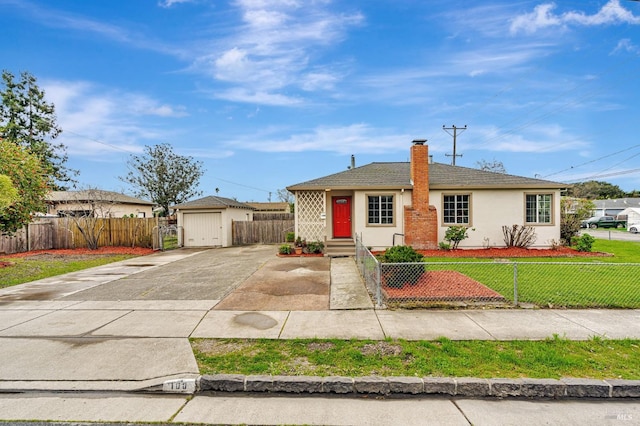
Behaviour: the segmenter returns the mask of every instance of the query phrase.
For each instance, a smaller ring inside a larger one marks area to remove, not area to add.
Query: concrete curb
[[[413,395],[512,398],[545,398],[549,399],[574,398],[640,398],[640,380],[603,380],[568,378],[564,379],[486,379],[463,377],[459,378],[417,377],[379,377],[375,376],[359,377],[277,376],[217,374],[201,376],[197,386],[198,392],[247,392],[309,394],[376,395]]]

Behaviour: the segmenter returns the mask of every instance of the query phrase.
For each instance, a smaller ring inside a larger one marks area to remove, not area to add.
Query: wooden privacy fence
[[[294,232],[294,220],[261,220],[257,221],[232,221],[232,245],[261,244],[274,244],[285,242],[287,232]]]
[[[295,217],[293,213],[271,212],[254,212],[253,217],[253,221],[269,221],[294,220]]]
[[[43,218],[35,221],[19,231],[13,236],[0,236],[0,253],[8,254],[35,250],[81,248],[88,246],[78,227],[72,218]],[[95,223],[98,227],[104,225],[104,228],[98,240],[98,246],[129,246],[152,247],[154,229],[158,226],[158,218],[97,218]]]

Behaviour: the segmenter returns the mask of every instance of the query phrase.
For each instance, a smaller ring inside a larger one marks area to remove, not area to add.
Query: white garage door
[[[222,246],[222,221],[220,212],[214,213],[210,212],[208,213],[184,213],[183,216],[184,223],[183,227],[184,231],[184,247],[191,247]]]

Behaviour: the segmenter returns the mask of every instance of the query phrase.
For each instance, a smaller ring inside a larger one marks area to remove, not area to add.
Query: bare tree
[[[98,249],[100,236],[104,230],[106,222],[104,219],[110,217],[115,203],[117,194],[113,192],[101,190],[94,188],[78,191],[69,191],[67,200],[61,203],[66,208],[59,213],[71,219],[77,227],[84,239],[89,249],[94,250]]]
[[[293,213],[294,211],[294,197],[292,193],[285,188],[286,189],[278,189],[277,192],[277,196],[280,201],[288,203],[290,208],[290,212]]]
[[[495,159],[494,158],[492,162],[482,159],[478,161],[477,160],[476,165],[480,170],[493,172],[497,173],[506,174],[506,169],[501,161]]]

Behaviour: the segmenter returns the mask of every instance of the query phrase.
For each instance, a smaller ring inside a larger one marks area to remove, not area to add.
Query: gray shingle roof
[[[596,208],[604,208],[615,209],[620,208],[624,209],[630,207],[640,207],[640,198],[622,198],[620,199],[596,200],[592,200]]]
[[[410,174],[410,162],[378,162],[289,186],[287,189],[291,191],[304,190],[335,189],[402,189],[400,188],[411,189]],[[515,188],[558,189],[567,187],[567,184],[538,179],[524,177],[438,163],[431,163],[429,167],[429,175],[430,189],[448,189]]]
[[[123,204],[130,204],[153,205],[155,204],[152,202],[136,198],[116,192],[103,190],[91,189],[92,190],[68,191],[52,191],[47,196],[47,201],[52,202],[75,202],[98,201],[116,202]]]
[[[254,210],[253,207],[229,198],[214,196],[208,196],[201,198],[170,207],[173,209],[180,209],[184,210],[195,209],[222,208],[239,208],[243,209]]]

